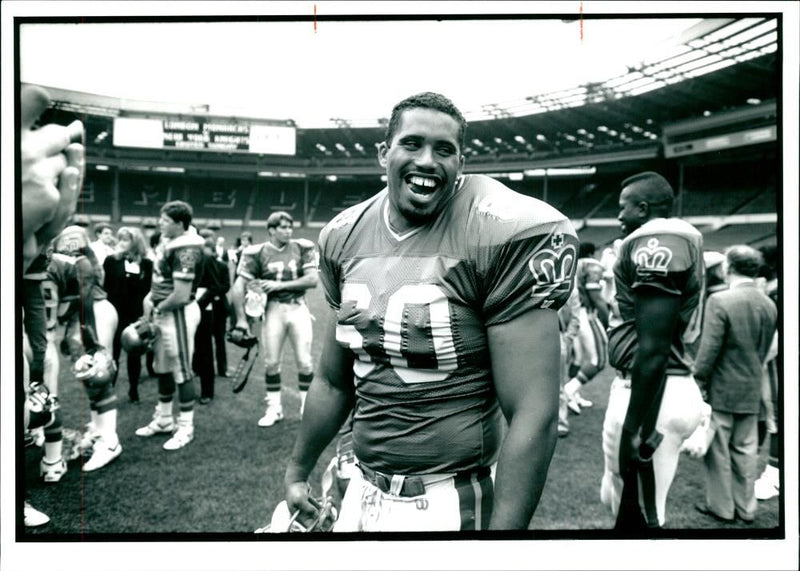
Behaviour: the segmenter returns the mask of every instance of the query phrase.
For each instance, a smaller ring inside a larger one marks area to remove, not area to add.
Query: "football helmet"
[[[76,361],[73,367],[73,373],[78,380],[87,381],[97,384],[110,382],[114,375],[116,366],[113,360],[104,349],[91,354],[85,354]]]
[[[121,334],[121,344],[127,353],[143,353],[150,349],[160,334],[160,330],[157,325],[149,321],[141,319],[124,328]]]
[[[74,256],[89,245],[89,241],[85,229],[79,226],[72,225],[65,228],[59,234],[53,241],[53,251],[65,255]]]
[[[331,531],[338,516],[338,512],[329,499],[318,500],[309,496],[308,501],[318,510],[314,519],[306,524],[301,524],[297,519],[299,511],[290,514],[286,500],[281,501],[276,507],[269,524],[262,528],[257,529],[254,533],[289,533],[326,532]]]

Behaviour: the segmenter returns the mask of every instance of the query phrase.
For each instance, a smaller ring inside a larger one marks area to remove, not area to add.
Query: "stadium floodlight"
[[[103,171],[107,171],[109,170],[109,166],[107,165],[99,164],[95,166],[96,170]]]
[[[326,180],[330,182],[336,182],[338,179],[339,178],[335,175],[326,175]]]
[[[513,173],[509,173],[508,177],[510,181],[522,181],[525,175],[521,172],[511,172]]]

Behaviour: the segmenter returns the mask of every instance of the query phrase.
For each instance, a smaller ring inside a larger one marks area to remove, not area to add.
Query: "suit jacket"
[[[204,309],[210,302],[223,300],[225,295],[230,288],[230,277],[227,264],[212,256],[203,255],[202,271],[198,281],[198,297],[197,302],[201,309]]]
[[[777,326],[777,309],[772,300],[759,290],[754,282],[742,282],[727,290],[716,293],[708,298],[704,316],[702,336],[695,364],[694,374],[702,389],[707,391],[712,409],[722,412],[756,414],[760,411],[762,368]]]
[[[150,290],[153,271],[153,261],[144,257],[139,264],[139,273],[133,273],[126,271],[125,260],[114,256],[107,256],[103,264],[105,276],[103,286],[107,294],[108,299],[117,310],[120,317],[120,323],[129,323],[137,319],[143,314],[142,301]]]

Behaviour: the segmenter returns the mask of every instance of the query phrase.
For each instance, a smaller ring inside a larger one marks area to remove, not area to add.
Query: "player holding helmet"
[[[83,472],[90,472],[103,467],[120,455],[122,450],[117,433],[117,401],[112,384],[114,364],[109,352],[118,322],[117,312],[107,299],[105,292],[100,285],[100,268],[89,245],[85,230],[77,226],[68,226],[53,241],[53,251],[48,266],[48,277],[44,287],[48,289],[48,305],[53,303],[52,297],[57,298],[57,314],[51,326],[64,325],[64,335],[60,344],[62,352],[71,356],[74,376],[83,382],[90,402],[90,421],[83,446],[91,449],[91,457],[83,466]],[[41,465],[46,480],[49,472],[66,471],[65,465],[61,459],[58,464],[50,466]],[[57,369],[50,374],[59,375]]]
[[[265,358],[266,402],[266,413],[258,422],[259,426],[268,427],[283,419],[280,370],[282,349],[287,336],[292,344],[297,362],[298,376],[301,403],[300,410],[302,416],[306,395],[313,376],[311,352],[312,336],[312,318],[305,300],[305,291],[317,286],[317,262],[313,243],[304,239],[292,240],[293,220],[288,213],[280,211],[271,214],[266,222],[270,239],[264,243],[246,247],[242,252],[232,293],[232,299],[236,314],[236,323],[233,334],[246,336],[250,334],[247,316],[248,301],[258,297],[258,291],[254,295],[249,291],[254,286],[268,296],[260,340]]]
[[[143,301],[143,320],[152,320],[160,332],[155,338],[153,345],[155,371],[158,375],[159,399],[151,422],[135,431],[137,436],[148,437],[164,433],[173,435],[163,445],[164,450],[177,450],[189,444],[194,438],[194,422],[193,413],[195,396],[191,366],[195,333],[200,320],[200,310],[194,299],[196,284],[195,276],[200,269],[204,241],[190,225],[193,214],[192,206],[182,201],[171,201],[162,206],[159,222],[162,239],[156,248],[151,289]],[[177,386],[179,409],[177,428],[173,414],[173,401]]]

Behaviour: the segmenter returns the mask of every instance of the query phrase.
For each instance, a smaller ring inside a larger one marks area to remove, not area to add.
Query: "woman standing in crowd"
[[[119,358],[121,351],[121,333],[127,325],[136,321],[143,313],[142,302],[151,285],[153,262],[146,256],[147,248],[142,232],[136,227],[121,227],[117,234],[117,247],[114,255],[107,257],[104,262],[105,277],[104,286],[109,300],[117,310],[120,318],[113,344],[113,360],[119,365]],[[128,396],[131,402],[139,403],[138,386],[141,373],[141,354],[127,354],[127,368],[129,384]]]

